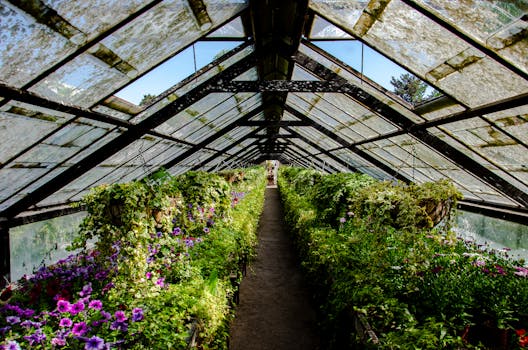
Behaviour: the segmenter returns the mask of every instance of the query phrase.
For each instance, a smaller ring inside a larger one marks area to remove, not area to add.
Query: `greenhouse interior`
[[[304,349],[528,349],[528,23],[527,0],[86,0],[0,0],[0,350],[31,349]]]

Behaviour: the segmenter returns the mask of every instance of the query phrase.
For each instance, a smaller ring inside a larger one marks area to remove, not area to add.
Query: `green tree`
[[[139,104],[139,106],[146,106],[150,104],[155,100],[157,96],[152,94],[145,94]]]
[[[406,101],[414,105],[423,101],[425,96],[425,93],[428,85],[418,78],[408,73],[404,73],[398,78],[392,77],[390,82],[394,88],[394,93],[401,97]]]

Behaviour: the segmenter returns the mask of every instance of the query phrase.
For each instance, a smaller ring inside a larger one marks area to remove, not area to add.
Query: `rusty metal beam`
[[[261,81],[226,81],[219,85],[211,86],[211,92],[314,92],[322,92],[345,93],[352,91],[353,87],[350,85],[341,81],[309,81],[287,80],[265,80]]]
[[[309,126],[306,122],[302,121],[264,121],[258,121],[250,120],[244,123],[241,125],[246,126],[251,126],[276,127],[297,126]]]

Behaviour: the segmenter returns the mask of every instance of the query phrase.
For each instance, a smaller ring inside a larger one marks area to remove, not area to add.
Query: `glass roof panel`
[[[110,116],[123,120],[128,121],[132,118],[134,117],[132,116],[134,115],[130,114],[102,105],[96,105],[95,107],[91,108],[91,110]]]
[[[309,72],[301,66],[295,63],[291,80],[310,81],[320,81],[321,79]]]
[[[17,164],[17,167],[5,168],[0,169],[0,184],[10,184],[0,189],[0,202],[3,201],[14,193],[22,189],[33,181],[44,175],[49,170],[44,166],[35,165],[29,164]]]
[[[528,71],[528,57],[526,53],[528,49],[528,43],[517,34],[528,28],[527,22],[521,19],[528,11],[528,4],[524,1],[488,1],[454,2],[438,0],[417,0],[424,8],[442,17],[455,27],[461,30],[482,44],[495,51],[525,71]]]
[[[407,135],[401,135],[390,139],[378,141],[359,147],[370,153],[375,157],[391,165],[391,167],[406,175],[410,179],[420,180],[420,178],[430,181],[446,178],[450,178],[461,190],[472,192],[474,196],[479,198],[480,194],[490,194],[501,196],[500,193],[473,175],[465,171],[455,164],[437,152],[411,137]],[[505,197],[504,202],[515,203]]]
[[[127,76],[116,69],[112,68],[102,61],[89,54],[82,54],[76,58],[49,75],[46,79],[33,86],[30,91],[48,99],[67,103],[87,108],[96,103],[107,94],[110,93],[129,80]]]
[[[403,3],[399,1],[390,1],[377,19],[365,12],[357,23],[352,22],[346,17],[346,13],[337,6],[326,8],[323,14],[335,20],[371,45],[379,51],[408,66],[415,73],[433,83],[438,85],[441,89],[472,107],[528,91],[528,82],[514,74],[467,44],[461,39],[426,17]]]
[[[316,11],[325,14],[327,13],[340,12],[346,17],[347,23],[353,24],[358,21],[369,2],[368,0],[349,1],[347,0],[309,0],[309,6]]]
[[[446,76],[442,76],[436,83],[441,89],[454,96],[462,102],[472,107],[488,104],[492,102],[504,99],[528,92],[528,81],[512,73],[506,68],[500,65],[493,60],[486,57],[466,66],[460,71],[456,71]]]
[[[350,39],[352,38],[349,34],[338,28],[324,19],[319,16],[315,16],[313,24],[310,32],[309,39]]]
[[[515,137],[521,140],[524,144],[528,144],[528,105],[524,106],[510,109],[486,115],[486,118],[491,121],[496,123],[501,128]]]
[[[207,42],[199,41],[188,47],[142,76],[116,93],[114,95],[139,106],[145,95],[157,96],[186,78],[196,73],[196,71],[209,64],[224,53],[230,51],[240,44],[239,42],[227,41],[223,41]]]
[[[457,113],[461,112],[466,109],[458,103],[453,105],[449,105],[436,108],[428,109],[430,110],[424,111],[427,109],[423,108],[424,112],[418,112],[420,108],[416,111],[418,114],[429,121],[437,119]]]
[[[21,87],[29,82],[35,77],[55,63],[74,51],[76,47],[74,43],[45,25],[39,23],[33,18],[7,1],[1,1],[0,6],[1,15],[0,20],[0,80],[12,86]],[[40,45],[45,42],[44,48]]]
[[[193,142],[198,142],[202,140],[204,136],[208,134],[212,131],[216,132],[255,108],[255,106],[260,105],[260,94],[247,93],[233,95],[212,109],[208,110],[199,106],[200,103],[191,105],[192,111],[203,111],[196,115],[195,119],[173,133],[174,136],[183,138],[188,141]],[[215,93],[201,100],[201,102],[215,101]]]
[[[311,127],[291,127],[291,129],[315,143],[325,149],[330,149],[340,147],[338,146],[342,146],[329,137],[322,133]]]
[[[167,97],[162,99],[141,113],[132,120],[133,123],[138,123],[150,116],[178,98],[184,95],[200,84],[206,81],[250,54],[254,52],[253,46],[248,46],[243,49],[224,61],[218,66],[212,67],[197,77],[192,79],[188,78],[183,82],[166,91]]]
[[[465,128],[461,122],[453,123],[437,128],[432,128],[427,131],[440,137],[447,143],[466,154],[471,158],[508,181],[518,188],[527,193],[528,191],[526,171],[528,162],[527,154],[528,150],[526,146],[516,144],[515,141],[480,119],[468,121],[468,128]],[[507,170],[506,174],[503,170]]]
[[[242,22],[241,17],[237,17],[231,21],[208,35],[207,37],[212,38],[221,38],[225,37],[234,38],[245,38],[244,30]]]
[[[2,152],[0,152],[0,163],[4,163],[38,141],[43,137],[59,127],[73,118],[73,116],[60,113],[30,105],[13,101],[0,108],[0,138],[2,146]]]
[[[171,0],[162,2],[146,13],[112,35],[104,39],[102,43],[137,70],[142,72],[163,60],[198,38],[205,32],[200,29],[190,8],[185,2],[178,0]],[[245,1],[230,2],[211,0],[204,3],[214,28],[244,9],[247,5]]]
[[[346,80],[351,84],[359,88],[397,111],[409,119],[416,123],[423,122],[423,118],[418,116],[410,110],[410,105],[406,104],[403,100],[375,83],[363,78],[360,73],[349,67],[348,68],[324,56],[320,53],[304,44],[300,44],[299,51],[306,55],[315,61],[319,63]]]

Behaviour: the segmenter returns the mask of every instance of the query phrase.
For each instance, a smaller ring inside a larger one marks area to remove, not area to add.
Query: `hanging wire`
[[[361,75],[361,84],[363,84],[363,80],[364,62],[364,44],[362,41],[361,46],[361,67],[360,71]]]
[[[196,54],[195,45],[193,42],[192,47],[193,55],[194,67],[195,84],[197,84],[197,65]]]

